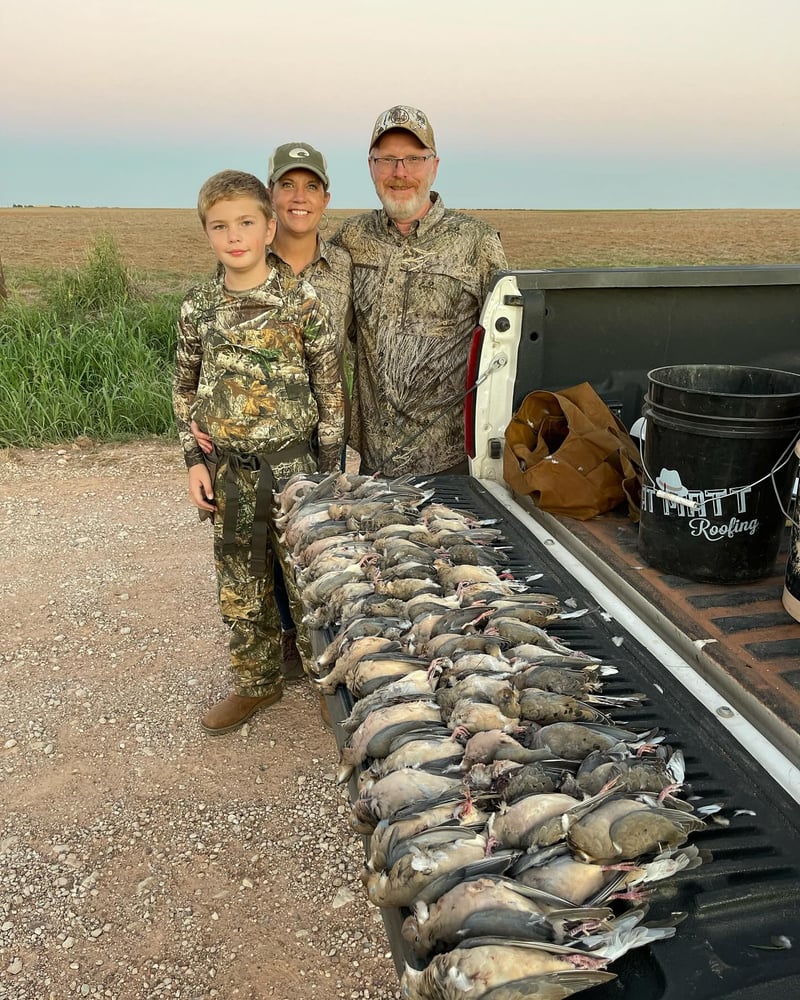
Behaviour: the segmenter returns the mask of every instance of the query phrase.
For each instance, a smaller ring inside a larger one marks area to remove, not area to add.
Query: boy
[[[178,325],[177,361],[173,387],[173,405],[189,476],[189,495],[195,506],[214,515],[214,551],[220,612],[230,631],[230,664],[236,688],[201,719],[203,730],[214,735],[236,730],[257,710],[279,701],[283,692],[280,670],[280,624],[273,594],[269,513],[275,484],[295,473],[317,468],[311,445],[315,435],[319,469],[326,472],[337,468],[343,443],[345,406],[336,334],[328,325],[328,312],[305,281],[280,276],[266,262],[266,248],[274,235],[275,223],[266,187],[252,174],[226,170],[207,179],[198,195],[198,215],[220,266],[214,279],[190,290],[182,303]],[[213,440],[219,460],[214,484],[190,427],[192,420]]]

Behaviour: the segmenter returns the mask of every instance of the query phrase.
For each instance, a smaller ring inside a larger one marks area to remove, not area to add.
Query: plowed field
[[[575,211],[479,210],[471,212],[499,229],[511,267],[542,268],[590,266],[800,263],[800,210],[612,211]],[[31,269],[77,265],[98,233],[107,233],[116,238],[126,262],[136,271],[183,279],[206,273],[212,266],[212,258],[193,209],[95,209],[35,207],[0,209],[0,257],[8,276]],[[330,212],[330,234],[353,210],[337,210]]]

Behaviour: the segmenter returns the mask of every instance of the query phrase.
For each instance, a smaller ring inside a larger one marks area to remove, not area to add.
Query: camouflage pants
[[[281,688],[280,659],[280,619],[273,591],[273,566],[272,531],[267,536],[265,557],[266,571],[264,576],[254,576],[251,569],[252,546],[257,486],[261,472],[235,464],[235,481],[238,488],[238,506],[234,535],[227,546],[223,538],[226,511],[229,502],[228,457],[221,455],[214,490],[217,508],[214,520],[214,553],[219,607],[224,622],[230,630],[229,644],[230,668],[237,693],[243,696],[267,695]],[[285,478],[297,471],[314,471],[314,459],[310,456],[274,468],[275,477]]]

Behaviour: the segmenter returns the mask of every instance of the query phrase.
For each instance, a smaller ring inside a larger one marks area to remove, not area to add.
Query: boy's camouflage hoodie
[[[273,453],[311,439],[316,428],[318,437],[320,470],[335,469],[344,443],[345,421],[345,400],[336,333],[329,326],[327,310],[305,280],[282,277],[273,269],[266,281],[254,289],[239,293],[226,290],[221,275],[190,290],[182,303],[178,325],[177,361],[173,385],[173,403],[187,467],[203,461],[203,455],[188,426],[193,418],[211,437],[219,451],[239,453]]]

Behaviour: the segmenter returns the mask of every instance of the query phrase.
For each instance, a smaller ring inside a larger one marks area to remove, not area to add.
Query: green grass
[[[105,441],[175,434],[171,402],[171,384],[175,352],[175,325],[181,295],[173,293],[146,297],[122,261],[116,243],[109,237],[98,237],[81,268],[36,276],[36,287],[22,296],[13,294],[0,309],[0,446],[30,446],[67,441],[82,436]]]

